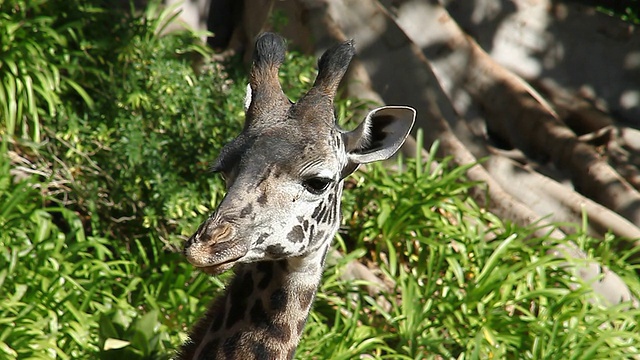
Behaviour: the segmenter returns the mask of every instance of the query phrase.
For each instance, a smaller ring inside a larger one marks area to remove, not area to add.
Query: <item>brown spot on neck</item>
[[[192,342],[184,345],[180,359],[193,359],[196,354],[202,359],[290,359],[295,352],[305,324],[316,289],[309,286],[309,280],[303,275],[292,272],[288,260],[279,260],[240,265],[224,296],[219,298],[191,335]],[[315,273],[311,276],[317,277]]]

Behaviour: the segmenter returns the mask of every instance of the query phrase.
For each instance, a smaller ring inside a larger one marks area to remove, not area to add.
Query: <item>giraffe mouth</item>
[[[205,273],[209,275],[218,275],[232,268],[236,263],[236,261],[232,261],[225,263],[211,266],[203,267],[196,267],[200,270]]]
[[[206,262],[199,262],[188,260],[192,265],[198,269],[210,275],[217,275],[222,273],[232,268],[244,255],[244,254],[236,257],[230,258],[223,260],[219,260],[215,262],[210,261]]]
[[[230,269],[241,259],[246,255],[249,249],[248,243],[240,240],[228,241],[211,244],[211,241],[193,243],[185,249],[185,254],[189,262],[198,269],[210,275],[217,275]]]

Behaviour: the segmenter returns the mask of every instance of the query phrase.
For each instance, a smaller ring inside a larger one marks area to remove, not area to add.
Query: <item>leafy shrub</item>
[[[60,177],[70,180],[72,191],[64,194],[65,203],[87,215],[88,228],[95,233],[128,241],[144,238],[162,239],[171,249],[179,248],[185,236],[190,235],[201,218],[209,213],[222,194],[223,185],[219,177],[209,173],[209,166],[223,146],[240,131],[244,114],[243,105],[247,80],[242,64],[231,62],[229,66],[218,63],[205,63],[200,71],[193,70],[194,57],[209,56],[209,51],[198,44],[197,36],[190,32],[160,34],[175,14],[170,9],[162,10],[152,5],[142,14],[129,17],[127,21],[116,25],[115,40],[101,48],[111,47],[109,51],[104,51],[105,80],[89,92],[96,99],[94,107],[66,106],[50,121],[47,134],[51,138],[43,155],[52,154],[61,159],[67,168],[57,168]],[[311,58],[304,57],[283,68],[283,87],[294,99],[309,85],[314,76]],[[52,157],[48,162],[55,165],[56,159]],[[288,54],[291,59],[300,54]]]
[[[166,359],[183,339],[188,326],[194,322],[204,294],[220,286],[220,281],[194,276],[193,269],[177,254],[163,251],[161,242],[152,243],[152,248],[135,253],[120,250],[117,257],[114,250],[114,241],[102,237],[86,236],[81,219],[72,211],[55,205],[39,191],[48,185],[31,176],[15,184],[9,171],[7,146],[1,153],[0,190],[0,248],[0,291],[6,297],[0,304],[0,358],[90,358],[119,359],[123,356],[141,359]],[[135,246],[143,246],[138,240]],[[148,252],[154,256],[144,256]]]
[[[12,144],[11,160],[6,149],[2,154],[1,191],[0,292],[10,297],[0,307],[4,319],[0,341],[0,357],[79,358],[117,358],[125,355],[137,358],[166,358],[172,351],[165,345],[181,343],[188,325],[193,323],[197,304],[205,297],[203,285],[208,289],[223,286],[220,281],[192,277],[192,269],[179,255],[165,250],[159,238],[178,227],[170,219],[180,219],[191,228],[197,225],[199,215],[206,213],[210,195],[220,192],[219,180],[205,176],[208,161],[239,125],[237,105],[230,109],[225,103],[242,104],[244,85],[233,87],[221,67],[216,65],[199,75],[191,68],[191,54],[206,51],[197,45],[195,35],[188,32],[161,36],[162,29],[175,16],[171,9],[162,11],[152,3],[144,14],[127,17],[120,23],[118,10],[85,7],[91,27],[70,15],[66,6],[72,7],[74,2],[29,2],[50,15],[46,23],[38,23],[31,31],[45,31],[44,25],[83,33],[74,42],[84,50],[71,57],[52,48],[52,65],[64,63],[69,58],[84,71],[58,70],[72,82],[83,85],[76,93],[63,92],[64,88],[48,89],[57,97],[50,104],[35,102],[46,141],[33,146],[5,135],[3,145]],[[37,162],[32,170],[43,178],[29,177],[16,185],[12,181],[8,166],[17,156]],[[96,102],[91,104],[78,97],[83,88]],[[0,127],[2,133],[11,134],[5,122]],[[36,10],[30,9],[25,15],[28,21]],[[25,43],[12,44],[20,52]],[[55,11],[47,7],[57,4],[61,6]]]
[[[82,86],[77,82],[78,72],[91,72],[90,63],[78,64],[75,59],[84,52],[81,41],[84,28],[92,21],[94,9],[80,0],[29,1],[19,0],[8,0],[0,3],[0,100],[3,125],[0,129],[0,134],[19,135],[37,142],[41,139],[41,115],[54,115],[63,95],[80,98],[85,104],[91,106],[93,102]]]
[[[234,64],[230,75],[222,64],[209,63],[198,73],[192,67],[194,56],[209,55],[192,32],[162,34],[164,27],[176,16],[172,9],[160,9],[154,2],[141,14],[123,16],[119,11],[95,7],[87,12],[90,26],[71,15],[63,2],[58,13],[49,12],[49,25],[82,33],[67,49],[82,46],[83,51],[74,54],[73,63],[88,71],[60,70],[85,91],[92,104],[60,88],[52,89],[57,101],[47,104],[36,102],[45,142],[33,145],[6,136],[3,145],[11,145],[12,152],[1,153],[4,166],[21,156],[40,177],[29,177],[14,185],[8,171],[2,171],[1,257],[11,265],[2,271],[2,293],[11,295],[0,307],[6,326],[0,334],[0,353],[10,357],[79,358],[165,358],[183,341],[185,333],[222,281],[193,276],[193,270],[180,255],[165,249],[167,245],[175,250],[209,212],[223,188],[220,179],[208,173],[208,166],[222,146],[241,129],[246,78],[241,64]],[[284,70],[285,90],[296,96],[309,85],[314,73],[309,57],[291,64],[299,69]],[[55,0],[41,6],[54,6]]]
[[[228,91],[224,72],[216,66],[201,75],[196,74],[187,55],[195,50],[205,51],[195,45],[195,37],[189,33],[160,36],[162,21],[141,16],[130,19],[126,38],[112,44],[115,57],[109,64],[109,81],[104,83],[99,95],[106,97],[96,103],[95,109],[84,112],[68,108],[55,119],[50,136],[57,141],[52,143],[49,153],[64,154],[63,162],[74,165],[74,191],[71,195],[75,205],[91,217],[91,227],[95,232],[131,240],[149,232],[166,236],[175,229],[167,218],[190,220],[209,210],[204,205],[212,186],[219,187],[220,183],[206,178],[207,165],[220,145],[232,135],[240,121],[227,121],[228,101],[242,101]]]

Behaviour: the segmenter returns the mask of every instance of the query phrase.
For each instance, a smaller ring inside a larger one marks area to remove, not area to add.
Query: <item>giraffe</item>
[[[278,34],[264,33],[257,38],[247,93],[245,126],[239,136],[224,147],[212,168],[225,179],[227,193],[216,209],[186,242],[184,252],[189,263],[209,274],[217,274],[233,268],[235,273],[222,296],[216,299],[192,330],[190,338],[182,347],[177,359],[291,359],[294,355],[321,279],[326,255],[340,222],[340,203],[344,179],[362,164],[390,158],[403,143],[414,123],[415,109],[403,106],[390,106],[375,109],[352,131],[341,130],[336,124],[333,103],[337,88],[355,53],[353,41],[347,41],[328,50],[319,59],[317,77],[311,89],[294,104],[285,96],[278,78],[278,70],[285,58],[286,44]]]

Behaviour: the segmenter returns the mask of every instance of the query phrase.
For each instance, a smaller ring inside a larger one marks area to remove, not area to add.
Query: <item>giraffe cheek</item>
[[[227,263],[219,265],[201,268],[199,269],[209,275],[217,275],[222,273],[232,268],[235,264],[236,263]]]

